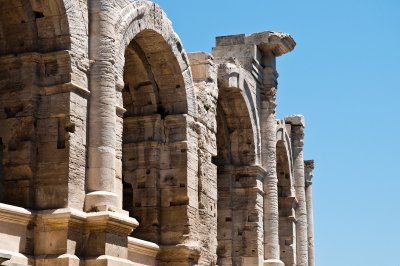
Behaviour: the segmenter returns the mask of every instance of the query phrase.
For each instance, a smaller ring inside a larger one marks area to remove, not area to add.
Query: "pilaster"
[[[276,114],[275,116],[276,107],[277,79],[279,75],[276,70],[276,57],[288,52],[294,48],[295,44],[294,40],[288,34],[267,32],[268,33],[255,33],[248,38],[259,47],[262,55],[261,59],[263,70],[263,81],[260,87],[260,120],[262,145],[262,165],[267,171],[264,183],[264,189],[265,193],[264,202],[264,265],[272,266],[279,265],[284,265],[280,258],[279,233],[279,217],[278,190],[277,186],[278,182],[276,164],[277,166],[276,153]]]
[[[193,144],[197,142],[197,160],[198,158],[197,187],[191,191],[197,192],[197,195],[190,194],[198,199],[197,209],[198,215],[193,221],[195,225],[192,231],[193,235],[197,235],[198,241],[201,252],[198,264],[211,265],[217,263],[217,220],[218,216],[217,203],[218,195],[217,186],[217,166],[212,163],[212,158],[217,155],[217,143],[216,139],[217,123],[216,119],[217,107],[217,102],[219,91],[217,87],[217,67],[211,54],[198,52],[188,54],[194,82],[197,101],[197,122],[188,127],[189,132],[188,141]],[[206,246],[199,243],[208,243]]]
[[[298,202],[296,210],[296,214],[297,222],[296,226],[297,252],[297,266],[308,266],[308,243],[307,230],[308,230],[306,198],[305,191],[305,177],[303,153],[304,139],[304,130],[305,124],[304,117],[300,115],[294,115],[285,118],[286,124],[291,124],[291,134],[293,158],[293,163],[295,186],[295,191]]]
[[[279,217],[278,194],[277,184],[278,184],[276,168],[276,118],[275,114],[276,106],[277,79],[278,75],[275,69],[276,65],[276,59],[272,52],[267,50],[263,55],[263,83],[260,88],[261,136],[261,152],[262,165],[266,170],[266,174],[264,182],[264,189],[265,193],[264,202],[264,265],[284,265],[280,260],[279,231]]]
[[[122,201],[121,197],[122,183],[121,179],[116,178],[116,123],[117,119],[116,92],[116,85],[114,69],[115,53],[115,29],[114,20],[117,16],[116,9],[114,1],[96,0],[90,0],[89,5],[89,58],[92,63],[90,69],[89,85],[91,93],[89,108],[89,119],[88,160],[87,181],[86,179],[87,193],[85,199],[85,211],[92,210],[105,211],[109,210],[122,212]]]
[[[263,198],[264,194],[263,187],[263,182],[266,172],[261,166],[239,166],[227,165],[219,170],[219,181],[224,184],[219,184],[219,198],[218,223],[219,229],[222,233],[219,236],[219,263],[223,265],[232,263],[234,265],[262,265],[263,261],[263,212]]]
[[[313,216],[312,193],[312,182],[314,166],[314,160],[306,160],[305,162],[304,160],[305,168],[305,185],[306,195],[307,217],[307,221],[308,225],[307,229],[308,241],[308,266],[313,266],[315,265],[314,256],[314,229]]]

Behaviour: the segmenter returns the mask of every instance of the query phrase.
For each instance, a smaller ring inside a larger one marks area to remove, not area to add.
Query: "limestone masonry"
[[[221,265],[314,266],[314,240],[312,210],[312,175],[314,163],[303,159],[304,119],[300,114],[277,120],[275,113],[277,84],[276,58],[294,49],[296,43],[289,34],[269,31],[253,34],[218,37],[212,53],[186,53],[168,18],[158,5],[147,1],[121,0],[0,0],[0,265],[71,265],[78,266],[111,265],[171,265]]]

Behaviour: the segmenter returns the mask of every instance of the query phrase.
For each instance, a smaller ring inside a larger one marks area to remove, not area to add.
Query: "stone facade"
[[[120,0],[0,0],[0,263],[18,265],[265,265],[272,266],[283,265],[314,266],[314,255],[311,182],[313,162],[303,160],[304,119],[300,114],[279,120],[275,116],[277,83],[276,58],[291,51],[296,44],[289,34],[268,31],[254,34],[218,37],[212,53],[186,53],[168,18],[158,5],[148,1]]]

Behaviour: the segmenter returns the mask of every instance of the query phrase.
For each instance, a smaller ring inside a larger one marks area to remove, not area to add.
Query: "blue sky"
[[[278,100],[278,117],[300,113],[306,116],[305,159],[316,159],[316,168],[314,175],[314,213],[316,241],[316,266],[399,266],[398,255],[400,251],[400,222],[398,190],[400,186],[399,126],[400,108],[398,102],[400,98],[400,1],[396,0],[277,1],[259,0],[204,0],[200,1],[186,0],[160,0],[156,2],[162,6],[173,23],[174,29],[180,36],[186,51],[211,51],[216,36],[272,30],[290,33],[296,40],[297,46],[293,52],[278,58],[279,83]]]

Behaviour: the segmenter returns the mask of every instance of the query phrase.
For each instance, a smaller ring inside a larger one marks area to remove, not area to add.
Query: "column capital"
[[[277,57],[287,53],[293,50],[296,45],[296,43],[292,37],[287,33],[268,31],[261,32],[255,33],[249,35],[243,34],[234,35],[226,36],[221,36],[216,38],[216,46],[226,46],[241,45],[245,44],[249,45],[256,45],[261,51],[266,53],[271,52]]]
[[[300,115],[293,115],[289,116],[284,119],[286,124],[290,124],[291,126],[291,133],[292,147],[294,148],[298,148],[302,149],[304,145],[304,133],[305,123],[304,116]]]
[[[260,72],[265,66],[265,58],[275,60],[275,58],[293,50],[296,44],[293,38],[287,33],[268,31],[254,33],[249,35],[243,34],[224,36],[220,36],[216,38],[216,47],[214,48],[212,53],[215,58],[225,59],[233,57],[239,60],[242,65],[250,72]],[[271,64],[275,69],[275,63]]]
[[[254,44],[258,46],[262,53],[268,53],[270,52],[276,57],[280,56],[289,52],[293,50],[296,45],[296,43],[292,37],[287,33],[268,31],[263,32],[255,33],[246,36],[246,42]]]
[[[269,109],[271,113],[275,113],[276,103],[276,95],[278,74],[276,70],[276,58],[293,50],[296,44],[293,38],[287,33],[268,31],[264,31],[248,35],[243,34],[216,37],[216,46],[213,50],[213,55],[218,62],[233,58],[237,59],[244,68],[253,75],[260,85],[260,96],[263,109]]]
[[[298,126],[305,127],[305,119],[303,115],[292,115],[285,117],[284,120],[286,124],[291,124],[293,126]]]

